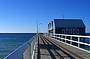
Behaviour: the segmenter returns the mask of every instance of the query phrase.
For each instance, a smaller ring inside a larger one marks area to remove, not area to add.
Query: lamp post
[[[38,49],[37,53],[38,51],[37,55],[37,59],[40,59],[40,51],[39,42],[39,38],[38,27],[38,20],[37,22],[37,35],[38,45]]]

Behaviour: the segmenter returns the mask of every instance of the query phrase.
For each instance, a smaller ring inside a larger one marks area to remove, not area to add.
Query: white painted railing
[[[61,34],[57,34],[53,35],[53,37],[54,38],[60,41],[69,45],[80,49],[89,53],[90,53],[90,36],[86,36],[78,35],[73,35]]]
[[[7,56],[3,59],[33,59],[35,54],[34,55],[35,51],[35,44],[37,40],[37,35],[34,36],[28,41],[15,50]]]

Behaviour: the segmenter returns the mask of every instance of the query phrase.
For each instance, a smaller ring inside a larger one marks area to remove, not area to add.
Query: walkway
[[[40,54],[40,58],[43,59],[76,59],[74,58],[67,53],[62,50],[61,48],[56,45],[55,44],[54,42],[50,41],[51,40],[43,36],[39,36],[39,40]],[[37,59],[37,47],[36,49],[36,53],[34,54],[36,54],[35,59]]]

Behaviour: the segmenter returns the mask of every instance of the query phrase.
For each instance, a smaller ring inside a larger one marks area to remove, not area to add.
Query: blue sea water
[[[26,42],[27,41],[31,39],[29,38],[31,38],[36,34],[34,33],[0,33],[0,59],[2,59],[13,51],[20,46]]]

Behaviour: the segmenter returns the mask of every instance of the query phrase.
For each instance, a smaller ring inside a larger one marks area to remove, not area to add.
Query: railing
[[[80,49],[89,53],[90,53],[90,36],[85,36],[77,35],[73,35],[61,34],[56,34],[52,37],[64,43],[69,45]]]
[[[34,59],[35,47],[35,46],[37,39],[37,35],[34,36],[28,41],[18,48],[11,53],[7,56],[3,59]]]

